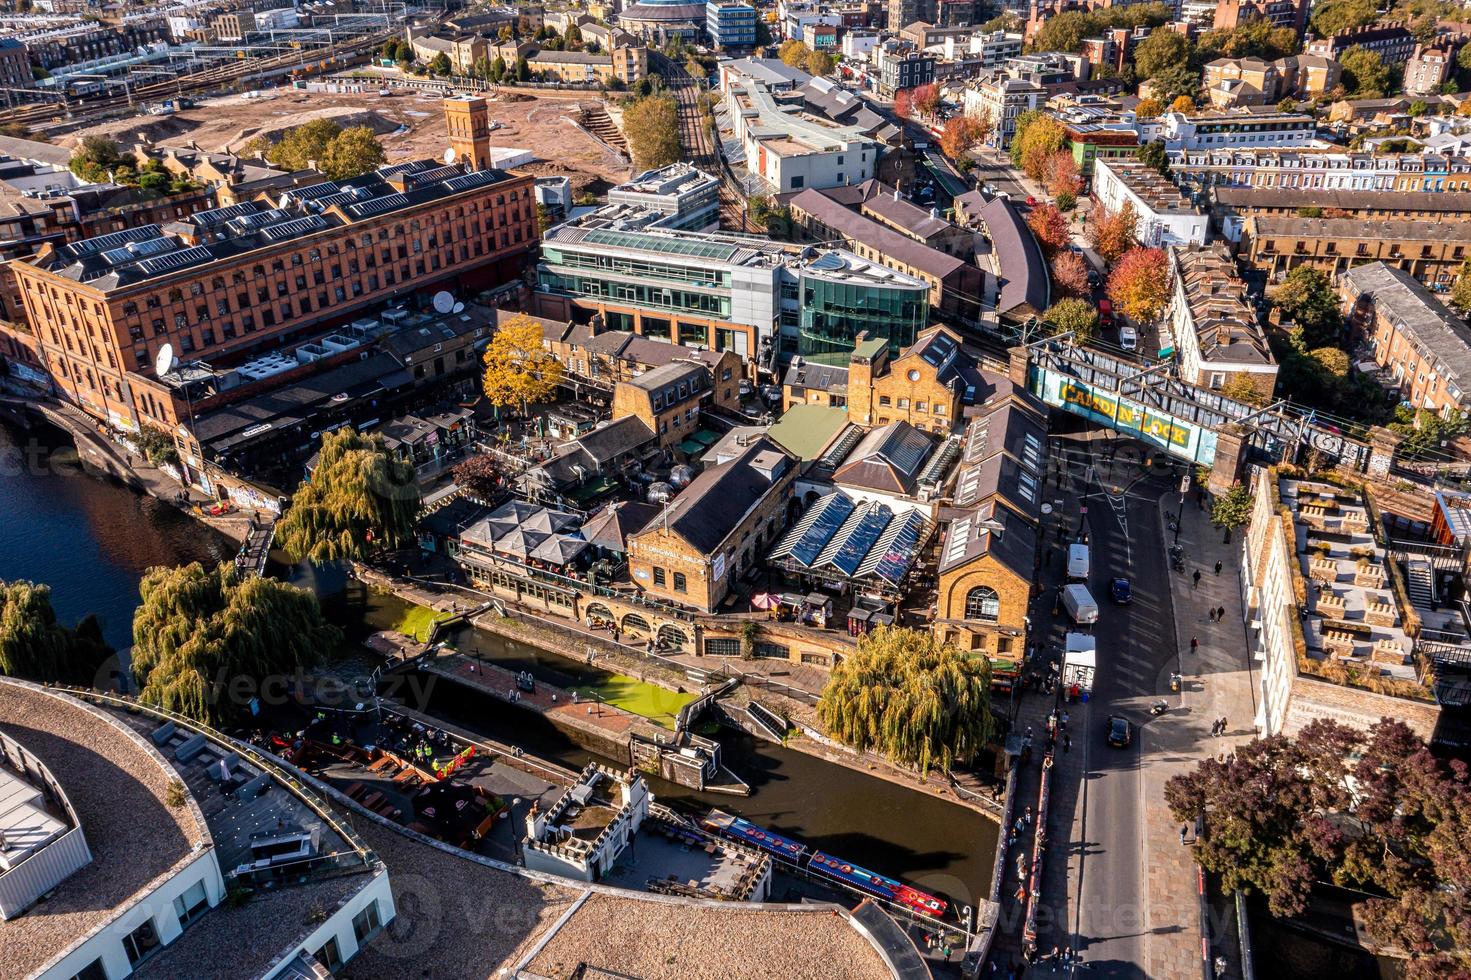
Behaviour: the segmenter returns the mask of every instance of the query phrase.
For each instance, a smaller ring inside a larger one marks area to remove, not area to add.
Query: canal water
[[[70,625],[91,611],[100,616],[108,643],[128,647],[139,581],[150,566],[228,560],[236,545],[168,505],[83,473],[67,438],[55,429],[28,433],[0,426],[0,579],[25,578],[50,585],[59,619]],[[972,810],[730,730],[721,732],[727,765],[756,790],[750,798],[695,793],[670,785],[655,786],[656,795],[671,802],[720,807],[848,859],[967,904],[985,892],[996,841],[996,825]],[[480,696],[442,684],[432,693],[429,708],[467,727],[579,768],[590,758],[537,715],[482,700]],[[272,565],[272,573],[319,592],[327,614],[353,641],[400,621],[408,607],[401,600],[366,589],[337,570]],[[549,681],[594,682],[586,665],[476,630],[471,644],[485,657],[527,669]]]

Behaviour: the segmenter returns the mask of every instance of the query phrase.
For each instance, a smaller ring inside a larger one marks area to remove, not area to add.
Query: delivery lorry
[[[1073,543],[1068,545],[1067,560],[1067,579],[1071,582],[1085,582],[1089,579],[1090,563],[1089,545],[1080,543]]]
[[[1064,608],[1075,623],[1086,625],[1096,623],[1099,617],[1099,607],[1086,586],[1079,583],[1071,583],[1064,587],[1062,598]]]

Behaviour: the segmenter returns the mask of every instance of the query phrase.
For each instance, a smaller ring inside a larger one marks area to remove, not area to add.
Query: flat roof
[[[1256,236],[1294,236],[1320,238],[1335,241],[1366,239],[1370,240],[1430,242],[1440,241],[1461,242],[1471,241],[1471,222],[1435,222],[1404,220],[1366,220],[1358,218],[1304,218],[1281,216],[1256,216],[1249,219],[1254,226]]]
[[[38,908],[0,924],[0,940],[7,975],[24,976],[40,971],[128,907],[141,894],[154,889],[198,856],[194,849],[214,846],[203,816],[191,797],[189,805],[173,808],[164,803],[168,787],[178,774],[145,739],[108,714],[69,695],[10,678],[0,677],[0,729],[42,760],[61,785],[77,815],[94,860],[64,880]]]
[[[817,459],[833,440],[848,425],[847,408],[803,403],[794,405],[773,425],[767,430],[767,435],[803,461]]]

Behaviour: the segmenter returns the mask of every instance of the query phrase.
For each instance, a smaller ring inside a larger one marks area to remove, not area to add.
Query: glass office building
[[[854,275],[850,265],[837,270],[831,268],[838,255],[829,254],[798,271],[799,308],[794,339],[790,330],[784,331],[784,349],[814,363],[843,365],[848,362],[858,334],[866,332],[870,338],[887,338],[894,353],[913,344],[918,333],[927,325],[929,292],[925,283],[896,273],[891,281],[872,275]],[[870,271],[883,268],[865,264]]]

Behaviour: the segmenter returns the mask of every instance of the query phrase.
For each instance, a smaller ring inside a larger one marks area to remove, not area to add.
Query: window
[[[153,950],[159,946],[160,942],[153,921],[150,919],[145,921],[124,938],[122,943],[131,965],[135,966]]]
[[[673,572],[673,585],[674,591],[682,593],[687,591],[686,577],[684,573]]]
[[[981,586],[972,589],[967,593],[964,614],[965,619],[986,622],[996,622],[999,618],[999,597],[995,590],[988,587]]]
[[[1210,372],[1209,387],[1213,390],[1218,390],[1224,386],[1226,375],[1222,372]]]
[[[656,587],[665,587],[666,583],[666,573],[664,569],[659,567],[652,568],[653,578],[653,582]]]
[[[741,640],[734,638],[706,638],[705,643],[705,651],[708,656],[725,656],[732,657],[741,655]]]
[[[103,967],[101,957],[90,963],[80,971],[73,975],[72,980],[108,980],[107,975]]]
[[[354,935],[360,945],[382,926],[376,900],[373,900],[353,918]]]
[[[335,938],[334,936],[315,952],[315,958],[330,971],[336,971],[344,964]]]
[[[204,882],[202,879],[174,899],[174,906],[181,928],[186,926],[205,912],[208,908],[208,901]]]
[[[885,395],[881,395],[879,398],[879,405],[882,407],[886,407],[891,405],[891,400],[889,396]]]

